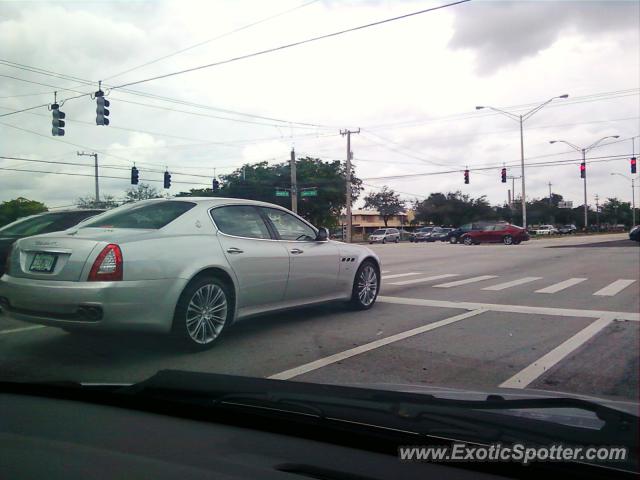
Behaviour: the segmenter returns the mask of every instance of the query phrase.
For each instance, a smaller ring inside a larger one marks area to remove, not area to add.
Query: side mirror
[[[329,233],[328,229],[324,228],[319,228],[315,241],[327,241],[329,236]]]

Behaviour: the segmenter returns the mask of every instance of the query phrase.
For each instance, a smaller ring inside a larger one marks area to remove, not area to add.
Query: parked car
[[[450,228],[435,227],[432,231],[426,240],[428,242],[432,242],[441,241],[443,242],[448,240],[448,233],[454,229]]]
[[[571,224],[566,224],[568,225],[564,225],[558,229],[558,233],[563,234],[573,234],[577,232],[577,228],[575,225]]]
[[[398,229],[394,228],[382,228],[384,229],[379,229],[370,234],[369,239],[368,238],[370,244],[375,243],[383,243],[393,242],[398,243],[400,240],[400,233]]]
[[[506,245],[515,245],[530,239],[528,232],[523,228],[508,224],[485,225],[481,230],[472,230],[465,233],[461,236],[460,241],[466,245],[470,245],[484,243],[503,243]]]
[[[548,235],[557,234],[558,230],[552,225],[541,225],[535,229],[535,234],[538,235]]]
[[[410,241],[418,243],[416,242],[426,241],[426,239],[430,234],[434,227],[430,226],[426,227],[422,227],[414,231],[412,237],[410,237]]]
[[[275,310],[331,300],[345,300],[355,308],[364,310],[374,306],[380,287],[380,261],[368,247],[327,240],[328,230],[314,227],[300,217],[277,205],[243,199],[186,197],[182,198],[147,200],[113,209],[64,232],[40,235],[18,240],[11,251],[5,275],[0,278],[0,304],[9,318],[62,328],[71,332],[110,330],[131,330],[172,333],[176,339],[191,347],[204,348],[211,346],[231,323],[240,318]]]
[[[463,234],[471,231],[480,230],[488,224],[485,222],[478,222],[476,223],[469,223],[461,226],[457,228],[451,230],[447,235],[447,240],[453,244],[458,243],[460,239]]]
[[[0,228],[0,277],[4,273],[6,257],[13,243],[21,238],[39,234],[66,230],[91,217],[104,212],[104,210],[96,209],[78,209],[74,210],[51,212],[46,212],[22,218]]]
[[[640,225],[637,225],[631,229],[629,233],[629,239],[637,242],[640,242]]]

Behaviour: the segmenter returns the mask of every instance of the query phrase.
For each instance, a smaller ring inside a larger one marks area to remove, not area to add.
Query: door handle
[[[295,255],[304,253],[304,251],[300,249],[296,248],[295,248],[290,251],[290,252]]]
[[[243,250],[240,249],[235,247],[231,247],[226,250],[228,254],[236,254],[243,253]]]

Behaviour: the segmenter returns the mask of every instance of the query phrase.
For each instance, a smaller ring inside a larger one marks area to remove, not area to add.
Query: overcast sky
[[[88,97],[70,100],[61,108],[68,115],[65,137],[51,137],[51,113],[44,107],[0,118],[0,155],[80,164],[52,164],[0,159],[0,168],[93,174],[91,157],[76,157],[76,150],[100,152],[101,174],[124,179],[101,178],[101,191],[122,198],[133,162],[139,167],[141,180],[159,187],[165,166],[173,173],[172,193],[210,184],[212,175],[232,172],[234,166],[262,160],[285,161],[293,145],[299,155],[344,160],[346,144],[340,128],[363,129],[351,138],[356,176],[365,179],[368,191],[387,184],[408,199],[427,197],[430,193],[460,190],[473,196],[486,195],[493,204],[505,202],[511,183],[500,184],[500,166],[507,163],[509,175],[520,175],[519,124],[503,116],[475,110],[475,105],[489,105],[520,114],[553,96],[570,93],[568,100],[556,100],[524,123],[525,156],[530,163],[580,158],[563,144],[549,145],[549,140],[562,139],[584,147],[606,135],[620,135],[622,141],[591,150],[590,157],[631,155],[631,137],[640,135],[640,14],[638,1],[487,2],[477,0],[273,53],[132,86],[138,94],[116,89],[109,93],[111,126],[95,126],[95,102]],[[0,114],[52,102],[54,89],[61,99],[97,89],[98,79],[115,86],[201,65],[209,64],[269,48],[447,3],[443,1],[274,0],[194,1],[0,1]],[[0,201],[22,196],[54,206],[71,205],[76,198],[93,194],[93,178],[0,170]],[[527,199],[545,197],[550,189],[581,205],[583,192],[577,163],[527,168]],[[595,195],[631,200],[630,182],[610,172],[629,174],[629,156],[588,165],[588,199],[593,204]],[[457,170],[471,168],[471,184],[464,185],[462,172],[388,179],[375,178]],[[77,78],[72,80],[14,68],[1,62],[13,62]],[[190,105],[141,96],[140,92],[186,102]],[[133,68],[165,56],[163,60],[138,68]],[[95,86],[82,85],[82,79],[96,82]],[[495,166],[492,170],[472,171],[483,166]]]

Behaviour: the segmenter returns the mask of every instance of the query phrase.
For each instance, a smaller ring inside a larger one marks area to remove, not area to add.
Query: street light
[[[568,93],[562,95],[553,97],[536,107],[521,115],[517,115],[506,111],[489,106],[475,106],[476,110],[489,109],[502,114],[518,122],[520,126],[521,165],[522,195],[522,215],[523,227],[527,229],[526,203],[525,182],[524,154],[523,131],[523,123],[549,103],[556,99],[565,99],[569,97]]]
[[[618,138],[620,137],[617,135],[603,137],[587,147],[583,148],[577,146],[567,141],[563,140],[552,140],[549,142],[550,144],[559,143],[563,143],[569,146],[575,150],[582,153],[582,162],[585,167],[584,172],[583,180],[584,188],[584,225],[586,230],[588,227],[588,216],[587,193],[587,185],[586,162],[586,153],[594,148],[604,140],[610,138]]]
[[[623,174],[619,173],[611,172],[610,175],[617,175],[631,181],[632,191],[632,227],[635,227],[636,223],[635,208],[635,180],[633,177],[629,177]]]

